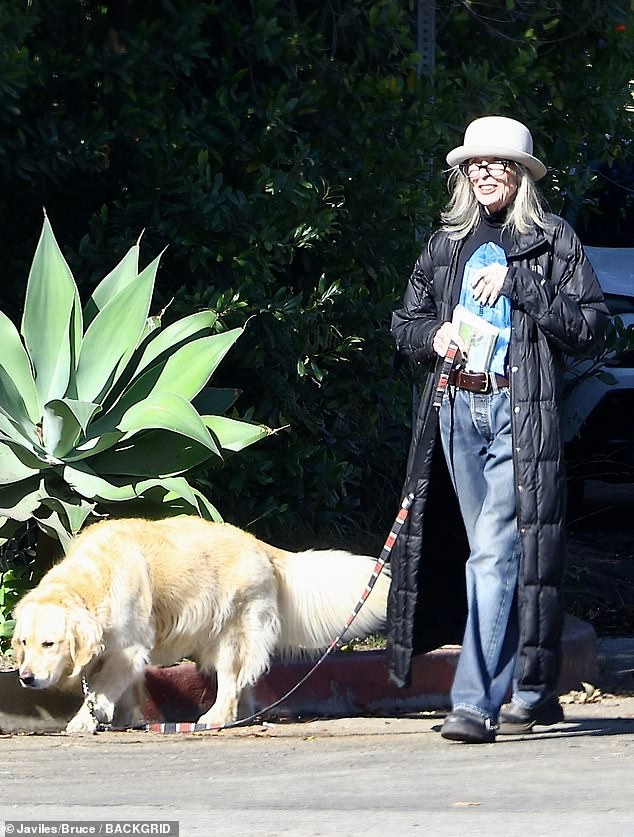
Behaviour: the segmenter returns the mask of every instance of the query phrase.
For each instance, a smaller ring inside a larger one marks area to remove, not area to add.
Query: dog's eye
[[[41,643],[41,644],[43,648],[49,648],[53,647],[55,643],[52,641],[45,641]]]

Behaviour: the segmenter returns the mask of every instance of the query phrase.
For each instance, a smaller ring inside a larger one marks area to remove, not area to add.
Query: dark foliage
[[[416,3],[393,0],[330,0],[326,2],[138,0],[5,0],[0,9],[0,235],[4,257],[3,310],[17,316],[45,205],[83,294],[144,230],[143,249],[150,255],[168,245],[157,282],[157,309],[175,298],[165,320],[208,305],[218,309],[224,329],[249,320],[248,330],[223,365],[227,385],[241,388],[240,414],[286,430],[199,478],[225,517],[285,545],[345,541],[360,548],[376,549],[396,511],[409,436],[410,380],[404,367],[396,373],[388,324],[418,249],[416,234],[427,234],[444,199],[443,154],[459,140],[466,121],[489,111],[516,115],[531,124],[540,153],[553,169],[546,186],[554,209],[584,221],[601,196],[597,166],[609,171],[630,154],[631,116],[624,107],[632,58],[632,13],[628,3],[581,1],[570,11],[560,2],[438,2],[436,68],[432,76],[418,74]]]

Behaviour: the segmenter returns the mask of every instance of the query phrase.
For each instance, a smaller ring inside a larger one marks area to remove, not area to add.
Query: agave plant
[[[244,329],[215,333],[216,316],[212,310],[195,313],[162,329],[160,316],[148,316],[160,256],[139,273],[139,243],[132,247],[118,265],[99,283],[82,311],[76,284],[46,216],[29,275],[20,333],[7,316],[0,312],[0,546],[27,520],[34,519],[41,530],[60,541],[63,547],[89,518],[105,514],[163,516],[187,512],[220,520],[216,507],[187,481],[186,473],[226,451],[240,450],[271,432],[268,428],[224,416],[235,400],[235,392],[207,387],[208,379]]]

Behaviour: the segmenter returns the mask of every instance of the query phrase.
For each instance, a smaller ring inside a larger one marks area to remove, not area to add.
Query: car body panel
[[[583,377],[583,373],[591,368],[591,360],[573,360],[566,375],[569,383],[575,377],[581,375],[581,381],[572,387],[563,405],[562,416],[564,440],[567,444],[567,458],[575,462],[600,463],[596,469],[600,479],[634,479],[634,352],[628,350],[624,355],[610,358],[589,377]],[[594,268],[605,295],[608,308],[613,316],[618,316],[624,325],[634,333],[634,248],[614,248],[585,246],[585,251]]]

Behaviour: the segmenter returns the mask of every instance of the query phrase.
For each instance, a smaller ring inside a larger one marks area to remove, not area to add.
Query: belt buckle
[[[477,391],[481,394],[486,394],[491,387],[492,382],[491,381],[490,373],[483,373],[484,378],[482,383],[482,387]]]

